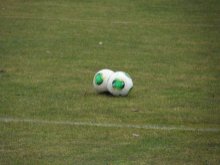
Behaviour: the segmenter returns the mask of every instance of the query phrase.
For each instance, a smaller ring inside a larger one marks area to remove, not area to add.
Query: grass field
[[[41,0],[9,0],[0,2],[0,165],[29,164],[86,164],[114,165],[145,164],[220,164],[220,0],[157,0],[153,1],[137,0],[55,0],[51,1]],[[103,68],[127,71],[132,77],[134,84],[134,88],[128,97],[114,97],[96,94],[93,89],[92,80],[95,72]]]

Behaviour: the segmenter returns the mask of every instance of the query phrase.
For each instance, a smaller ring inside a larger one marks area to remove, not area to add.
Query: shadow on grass
[[[123,99],[128,98],[132,98],[133,95],[131,94],[126,95],[128,96],[115,96],[108,92],[97,93],[97,92],[93,90],[88,89],[83,92],[83,97],[98,97],[96,96],[100,97],[115,98],[120,98],[122,99],[125,98]]]

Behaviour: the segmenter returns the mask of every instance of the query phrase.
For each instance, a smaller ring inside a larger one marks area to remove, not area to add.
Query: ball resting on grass
[[[133,87],[133,82],[131,78],[127,73],[120,71],[118,71],[111,75],[111,76],[108,81],[107,86],[108,91],[113,95],[116,96],[127,96]]]
[[[114,72],[112,70],[108,69],[103,69],[99,71],[95,74],[95,75],[93,79],[93,84],[95,90],[97,90],[95,91],[99,93],[106,92],[108,91],[107,87],[107,83],[110,77]]]

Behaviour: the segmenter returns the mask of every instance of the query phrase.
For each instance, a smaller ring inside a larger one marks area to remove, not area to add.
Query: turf
[[[162,126],[184,126],[194,128],[220,128],[220,36],[220,2],[216,0],[187,0],[156,0],[152,2],[141,0],[104,0],[42,1],[7,0],[0,3],[0,118],[35,119],[53,121],[67,121],[143,125],[150,124]],[[175,131],[111,128],[84,126],[69,126],[28,123],[8,123],[0,121],[0,164],[220,164],[220,132],[212,132]],[[92,85],[92,80],[95,72],[103,68],[109,68],[115,70],[124,70],[130,74],[134,83],[134,88],[128,97],[118,98],[103,94],[99,95],[94,92]]]

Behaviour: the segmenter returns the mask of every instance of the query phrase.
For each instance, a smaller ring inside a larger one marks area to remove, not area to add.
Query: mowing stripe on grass
[[[189,131],[208,132],[220,132],[220,129],[218,128],[195,128],[182,126],[176,127],[178,126],[168,126],[150,125],[141,125],[125,124],[121,124],[103,123],[87,122],[83,122],[65,121],[55,121],[47,120],[29,119],[10,118],[0,118],[0,122],[9,123],[25,123],[38,124],[42,124],[47,125],[45,124],[56,125],[64,125],[81,126],[100,127],[119,128],[129,128],[140,129],[155,130],[159,130],[172,131],[170,130],[179,131]]]
[[[189,23],[191,24],[183,23],[170,23],[166,22],[162,23],[148,22],[141,22],[129,21],[111,20],[113,21],[98,20],[78,19],[64,18],[46,17],[42,17],[28,16],[24,16],[6,15],[2,15],[0,17],[4,18],[13,19],[22,19],[39,20],[57,21],[63,21],[76,22],[93,23],[97,24],[104,23],[114,24],[137,25],[155,26],[183,26],[190,27],[188,26],[205,27],[219,27],[220,25],[216,24],[202,23]]]

